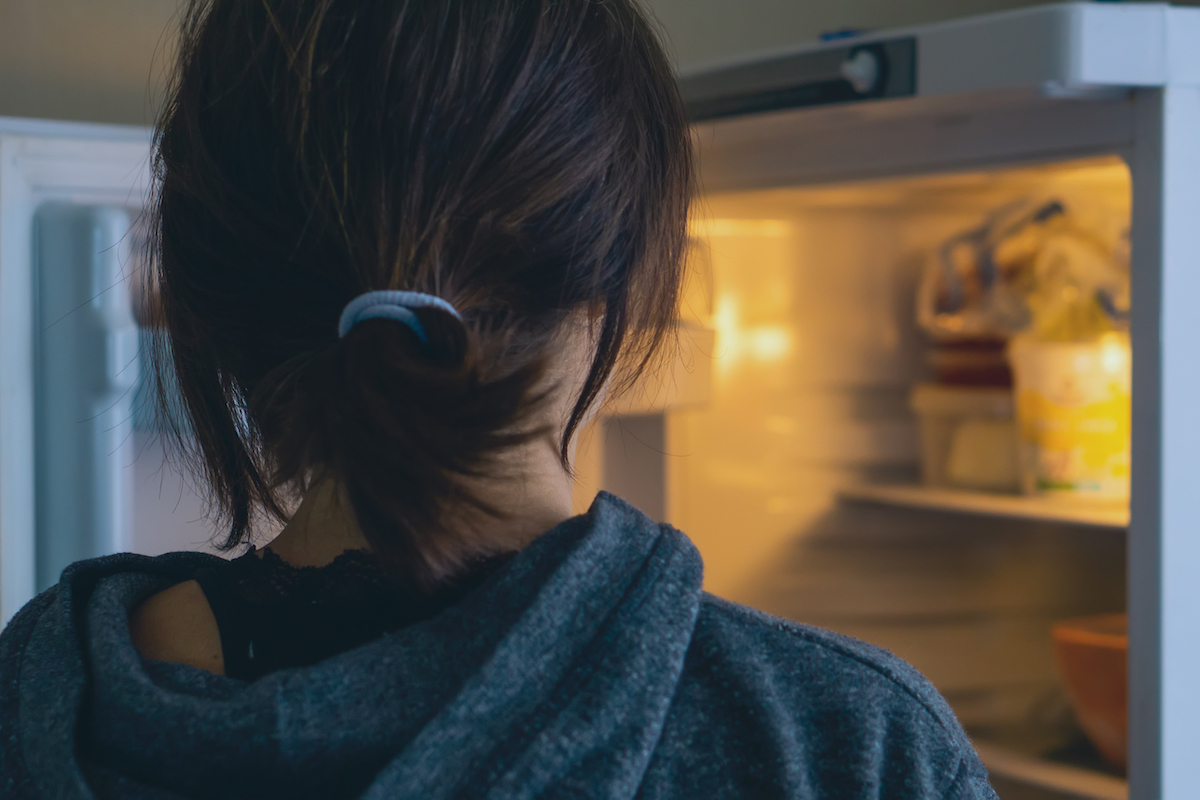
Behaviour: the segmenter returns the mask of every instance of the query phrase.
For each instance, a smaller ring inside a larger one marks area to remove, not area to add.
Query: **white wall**
[[[170,29],[178,0],[0,0],[0,115],[140,124],[148,124],[153,118],[156,103],[153,96],[165,59],[173,49]]]
[[[0,0],[0,115],[148,124],[153,118],[163,65],[170,61],[172,23],[180,0]],[[645,0],[661,21],[681,68],[813,40],[822,32],[850,27],[886,28],[1036,4],[1036,0]]]

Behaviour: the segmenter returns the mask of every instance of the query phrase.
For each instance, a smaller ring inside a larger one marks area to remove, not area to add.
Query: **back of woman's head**
[[[526,422],[569,321],[586,318],[595,354],[561,440],[561,454],[621,358],[643,363],[669,329],[675,308],[691,176],[688,128],[668,62],[634,0],[193,0],[184,16],[178,72],[159,127],[159,194],[151,241],[158,306],[169,344],[157,354],[161,372],[174,372],[200,461],[231,527],[227,547],[245,540],[257,509],[283,516],[286,498],[322,476],[338,480],[368,541],[411,585],[426,588],[490,545],[442,525],[447,508],[487,505],[463,489],[465,477],[485,475],[494,455],[532,435]],[[463,319],[435,309],[416,310],[429,340],[390,320],[366,320],[339,339],[337,319],[348,302],[364,292],[387,289],[420,291],[448,300]]]

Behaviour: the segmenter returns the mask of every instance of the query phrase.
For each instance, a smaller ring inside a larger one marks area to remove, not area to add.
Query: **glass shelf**
[[[1030,785],[1082,800],[1128,800],[1128,781],[1100,769],[1069,763],[1064,761],[1026,753],[992,742],[976,739],[973,744],[993,779],[1002,778],[1015,783]]]
[[[1109,529],[1126,529],[1129,523],[1128,504],[1112,502],[1067,501],[1057,498],[985,493],[899,484],[895,485],[860,485],[842,489],[838,495],[846,501],[989,516],[1067,523]]]

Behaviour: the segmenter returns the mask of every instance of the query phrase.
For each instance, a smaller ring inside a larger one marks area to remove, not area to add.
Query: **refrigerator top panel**
[[[843,181],[1014,164],[1069,160],[1126,151],[1135,138],[1135,111],[1129,94],[1136,89],[1200,84],[1200,52],[1191,44],[1200,39],[1200,10],[1159,3],[1062,3],[834,40],[689,72],[679,82],[692,118],[706,192],[712,192]]]
[[[1001,90],[1031,89],[1052,94],[1087,94],[1109,87],[1159,86],[1200,81],[1200,54],[1190,45],[1200,31],[1200,10],[1171,7],[1163,3],[1092,3],[1074,2],[1034,7],[917,27],[849,36],[738,62],[693,70],[681,76],[681,89],[694,121],[802,107],[906,97],[927,97]]]
[[[106,141],[150,144],[154,132],[148,127],[128,125],[25,118],[0,116],[0,136],[13,136],[58,139],[81,139],[90,142]]]

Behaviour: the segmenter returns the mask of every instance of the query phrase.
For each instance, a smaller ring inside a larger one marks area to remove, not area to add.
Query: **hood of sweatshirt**
[[[468,597],[437,616],[307,668],[280,671],[250,683],[140,657],[129,637],[128,612],[148,596],[188,577],[214,557],[181,552],[155,558],[121,555],[76,564],[65,571],[60,584],[25,607],[0,639],[0,763],[7,796],[90,797],[202,798],[529,798],[551,796],[634,797],[659,738],[695,627],[701,599],[702,562],[686,536],[603,492],[585,515],[568,520],[545,534]]]

